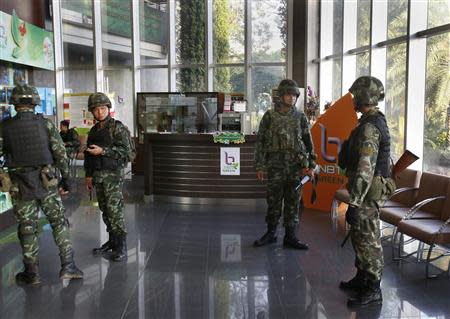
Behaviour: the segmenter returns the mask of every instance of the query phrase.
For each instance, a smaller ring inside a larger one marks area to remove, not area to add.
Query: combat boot
[[[268,225],[267,228],[268,226],[267,232],[259,239],[255,241],[253,245],[254,247],[258,247],[273,243],[277,241],[276,230],[277,226],[275,225]]]
[[[118,235],[114,235],[115,243],[112,253],[111,257],[110,257],[112,261],[119,262],[127,260],[127,249],[126,238],[126,234],[122,234]]]
[[[103,254],[109,252],[114,249],[114,240],[113,236],[115,236],[111,233],[109,233],[109,237],[108,241],[104,243],[101,247],[95,248],[92,251],[94,255],[98,256]]]
[[[380,286],[380,281],[375,281],[368,279],[365,286],[359,293],[355,298],[350,298],[347,303],[347,307],[362,307],[376,305],[382,305],[382,294]]]
[[[286,248],[292,248],[301,250],[305,250],[309,249],[308,245],[304,243],[301,243],[297,238],[295,234],[295,226],[286,226],[285,229],[285,236],[283,242],[283,246]]]
[[[32,263],[30,263],[24,262],[24,271],[20,272],[15,276],[16,282],[19,285],[37,285],[41,283],[41,282],[38,269],[38,262]]]
[[[61,263],[61,269],[59,274],[59,278],[62,279],[82,279],[83,277],[83,273],[75,264],[73,257],[73,251],[71,251],[65,255],[61,255],[60,257]]]
[[[366,285],[366,278],[364,272],[358,269],[356,274],[351,280],[347,281],[341,281],[339,285],[339,289],[349,292],[360,292]]]

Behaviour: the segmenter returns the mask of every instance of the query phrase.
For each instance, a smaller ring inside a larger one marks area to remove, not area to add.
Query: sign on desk
[[[220,148],[221,158],[221,168],[220,175],[240,175],[240,148],[226,147],[222,147]]]

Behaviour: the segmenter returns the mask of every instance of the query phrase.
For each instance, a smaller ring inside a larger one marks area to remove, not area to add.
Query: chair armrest
[[[413,218],[414,214],[421,208],[427,204],[433,201],[437,200],[441,200],[447,198],[444,196],[438,196],[436,197],[428,198],[422,201],[417,203],[403,216],[402,220],[407,220]]]
[[[404,188],[399,188],[395,190],[393,194],[392,193],[391,198],[396,195],[402,193],[410,191],[416,191],[420,188],[416,187],[402,187]]]
[[[435,237],[436,236],[442,233],[442,232],[450,222],[450,218],[448,219],[444,222],[443,223],[440,227],[439,230],[435,233]]]

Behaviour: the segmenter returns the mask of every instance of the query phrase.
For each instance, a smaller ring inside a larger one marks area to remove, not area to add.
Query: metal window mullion
[[[206,44],[205,42],[206,52],[205,70],[206,78],[206,82],[207,86],[206,88],[209,92],[213,91],[213,69],[211,66],[213,62],[213,8],[212,1],[208,0],[204,0],[206,8],[206,29],[205,27],[206,32],[205,36]]]
[[[176,20],[175,13],[176,9],[176,5],[175,0],[168,0],[167,4],[169,15],[168,24],[169,36],[168,43],[169,41],[168,68],[168,92],[172,92],[176,91],[176,72],[174,67],[176,60],[176,34],[175,30]]]
[[[332,54],[333,34],[333,1],[321,1],[320,16],[320,22],[321,20],[320,29],[320,59],[324,59],[328,55]],[[319,84],[321,112],[323,111],[323,104],[332,100],[332,60],[322,60],[319,66],[319,77],[320,79]]]
[[[104,84],[104,74],[102,54],[102,29],[101,18],[102,20],[101,13],[101,0],[92,0],[93,15],[94,49],[94,56],[96,76],[96,86],[95,88],[97,92],[104,92],[105,89]]]
[[[320,2],[310,2],[306,5],[307,11],[307,17],[306,15],[307,23],[306,22],[307,29],[306,36],[307,40],[307,44],[306,67],[306,76],[305,87],[310,86],[313,88],[316,93],[320,96],[319,87],[319,66],[313,61],[318,58],[318,51],[320,48],[320,27],[319,23],[320,7]],[[305,104],[307,100],[306,91],[305,93]]]
[[[130,131],[134,132],[134,136],[137,136],[137,118],[137,111],[136,107],[137,103],[137,92],[141,92],[141,71],[139,67],[140,65],[140,13],[139,11],[140,1],[130,0],[131,4],[132,33],[132,46],[133,66],[132,70],[133,74],[133,102],[132,106],[133,116],[133,127]]]
[[[248,102],[250,109],[253,110],[252,81],[251,70],[252,72],[251,57],[252,52],[251,43],[252,45],[251,38],[252,29],[251,10],[251,5],[250,1],[253,0],[245,1],[244,9],[245,41],[244,39],[245,53],[244,61],[245,67],[244,77],[245,83],[245,95]]]
[[[357,34],[358,2],[352,2],[348,1],[344,2],[343,25],[343,52],[345,52],[350,48],[355,48],[357,44]],[[343,55],[342,62],[342,85],[341,87],[342,95],[346,94],[348,89],[354,81],[356,73],[356,55]]]
[[[422,171],[424,149],[423,151],[425,110],[424,109],[426,78],[426,68],[427,38],[409,37],[407,44],[407,79],[406,92],[405,138],[405,148],[411,151],[419,157],[419,159],[410,167]],[[408,31],[410,36],[419,31],[427,28],[427,11],[428,1],[410,1]]]
[[[286,77],[288,78],[292,78],[293,76],[293,17],[293,11],[294,9],[293,0],[287,0],[287,41],[286,46],[287,44],[286,52],[287,56],[286,57],[286,61],[285,65],[286,69]],[[306,54],[305,57],[306,59]],[[306,67],[306,62],[305,65]]]
[[[370,55],[370,71],[371,75],[378,78],[382,83],[386,84],[386,47],[377,47],[373,45],[386,40],[387,32],[387,1],[372,1],[371,18],[371,47],[372,49]],[[385,102],[381,101],[378,106],[384,113],[385,107]]]
[[[52,21],[53,25],[54,45],[53,45],[55,61],[55,74],[55,84],[56,106],[56,123],[65,118],[64,117],[63,107],[64,99],[64,67],[63,50],[62,27],[61,8],[61,4],[60,0],[52,0],[53,17]]]

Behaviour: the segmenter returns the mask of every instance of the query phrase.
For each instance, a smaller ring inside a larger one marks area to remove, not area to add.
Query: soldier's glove
[[[358,207],[350,206],[349,206],[347,210],[345,215],[345,219],[348,224],[352,226],[355,224],[356,224],[358,215],[357,208]]]
[[[69,178],[62,177],[60,181],[58,187],[63,189],[63,191],[68,192],[72,191],[71,190],[70,182]]]

